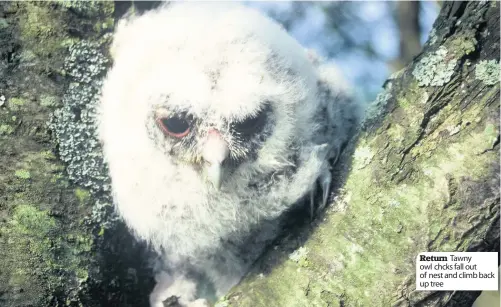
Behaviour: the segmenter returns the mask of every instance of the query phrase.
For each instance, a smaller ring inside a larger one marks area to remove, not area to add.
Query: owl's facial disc
[[[211,185],[217,190],[234,174],[241,165],[247,162],[251,162],[256,159],[261,148],[273,131],[275,123],[275,117],[271,105],[268,101],[261,105],[260,109],[242,118],[232,118],[227,120],[223,118],[210,119],[205,116],[192,115],[187,111],[166,108],[162,106],[154,109],[153,113],[156,129],[151,135],[153,141],[167,154],[171,156],[174,161],[191,164],[196,171]]]
[[[206,164],[205,167],[205,172],[207,179],[215,188],[219,190],[224,175],[223,170],[222,164],[225,159],[229,156],[229,149],[227,143],[223,139],[220,133],[215,129],[210,129],[205,143],[203,146],[202,156]]]

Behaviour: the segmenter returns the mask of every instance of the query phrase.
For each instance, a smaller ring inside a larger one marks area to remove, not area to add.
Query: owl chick
[[[329,161],[335,160],[357,123],[357,106],[348,96],[348,88],[333,68],[322,64],[317,57],[304,49],[277,24],[253,10],[237,4],[182,2],[163,6],[139,16],[122,20],[117,27],[112,48],[114,63],[104,81],[98,128],[112,183],[112,191],[117,210],[137,238],[148,241],[161,256],[161,271],[156,276],[157,284],[150,296],[151,307],[163,306],[162,301],[176,295],[182,305],[202,306],[224,294],[241,279],[269,241],[277,235],[280,216],[305,196],[313,195],[318,181],[322,190],[322,208],[327,202],[331,180]]]

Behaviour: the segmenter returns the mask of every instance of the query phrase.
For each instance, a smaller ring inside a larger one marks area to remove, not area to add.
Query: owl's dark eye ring
[[[264,122],[264,116],[257,116],[253,117],[250,117],[241,122],[236,123],[235,125],[235,129],[240,132],[244,133],[248,133],[252,132],[256,130],[258,126]]]
[[[164,133],[170,136],[178,138],[182,138],[186,136],[190,131],[190,121],[184,117],[176,116],[168,117],[165,116],[157,118],[157,123]]]
[[[233,123],[233,128],[238,132],[242,134],[247,135],[259,132],[266,122],[268,116],[267,116],[270,110],[270,106],[268,105],[264,108],[257,114],[255,116],[249,117],[240,122]]]

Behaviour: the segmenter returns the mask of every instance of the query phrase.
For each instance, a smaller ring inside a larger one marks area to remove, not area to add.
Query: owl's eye
[[[252,132],[256,130],[259,126],[260,123],[264,121],[263,116],[255,116],[257,117],[252,117],[248,118],[241,122],[235,124],[235,129],[239,132],[245,133],[248,132]]]
[[[181,138],[187,135],[190,131],[190,124],[191,120],[188,117],[180,115],[177,115],[169,117],[161,117],[157,118],[157,122],[160,127],[166,134],[177,138]]]
[[[234,129],[238,132],[242,134],[246,135],[258,132],[263,128],[266,122],[268,111],[269,113],[269,107],[266,107],[256,115],[254,116],[249,117],[240,122],[237,122],[233,124]]]

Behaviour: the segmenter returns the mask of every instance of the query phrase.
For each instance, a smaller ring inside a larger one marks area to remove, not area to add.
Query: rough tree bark
[[[96,149],[86,128],[91,128],[87,121],[96,102],[99,84],[108,64],[107,52],[115,19],[114,2],[76,1],[36,2],[0,2],[0,306],[146,306],[149,292],[153,286],[151,274],[139,259],[147,259],[143,248],[137,245],[120,223],[113,220],[109,210],[109,200],[103,189],[106,183],[96,170],[99,166],[99,156],[88,149]],[[51,119],[53,112],[58,111],[58,120]],[[121,10],[128,3],[120,3]]]
[[[334,202],[315,224],[294,229],[260,260],[247,278],[219,303],[224,306],[469,306],[478,293],[414,292],[414,257],[421,251],[499,251],[499,2],[448,3],[444,6],[423,52],[406,68],[388,80],[359,136],[346,148],[343,160],[334,171],[337,179]],[[99,90],[99,81],[109,64],[107,50],[114,20],[127,8],[123,3],[115,7],[113,2],[0,2],[0,306],[145,306],[148,293],[152,287],[151,274],[138,259],[146,259],[144,248],[134,243],[121,224],[110,213],[106,182],[99,174],[99,156],[87,148],[96,146],[84,131]]]

